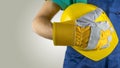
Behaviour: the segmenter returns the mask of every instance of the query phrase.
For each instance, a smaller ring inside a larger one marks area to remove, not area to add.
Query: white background
[[[57,46],[57,47],[53,45],[53,41],[51,40],[45,39],[39,36],[32,31],[32,26],[31,28],[32,21],[34,17],[40,9],[44,3],[44,0],[0,0],[0,68],[62,68],[66,47],[61,47]],[[62,12],[61,10],[54,18],[52,21],[59,21],[59,18]]]

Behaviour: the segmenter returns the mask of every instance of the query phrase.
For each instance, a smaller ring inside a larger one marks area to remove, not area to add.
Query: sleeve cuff
[[[65,3],[60,0],[52,0],[53,2],[60,6],[60,7],[63,11],[67,6]]]

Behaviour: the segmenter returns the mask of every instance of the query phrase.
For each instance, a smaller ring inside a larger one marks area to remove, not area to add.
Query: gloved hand
[[[60,45],[65,45],[78,46],[82,49],[87,50],[97,49],[98,47],[98,49],[105,48],[109,46],[109,42],[110,42],[112,37],[110,35],[113,29],[111,28],[110,27],[110,26],[107,21],[99,21],[97,18],[101,16],[103,12],[103,10],[99,8],[97,8],[97,9],[93,11],[86,14],[74,21],[69,21],[66,23],[56,23],[52,24],[54,25],[53,29],[54,29],[53,37],[54,37],[53,39],[55,44]]]
[[[96,22],[97,18],[101,16],[99,15],[102,15],[102,13],[104,14],[103,10],[99,8],[97,8],[97,9],[91,12],[90,12],[87,14],[83,16],[77,20],[76,19],[76,23],[78,27],[77,26],[76,41],[76,45],[78,45],[82,47],[82,48],[86,50],[99,49],[108,47],[112,38],[111,35],[112,30],[113,30],[108,23],[108,21],[100,21]],[[80,38],[82,39],[79,39],[79,37],[80,35],[81,36]],[[79,29],[84,29],[82,30]],[[80,43],[81,41],[81,45]]]

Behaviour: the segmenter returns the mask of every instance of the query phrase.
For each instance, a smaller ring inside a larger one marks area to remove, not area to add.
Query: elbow
[[[38,34],[39,33],[38,28],[38,24],[37,19],[34,19],[32,23],[32,28],[33,32],[34,32]]]
[[[41,20],[37,18],[33,20],[32,24],[32,28],[33,32],[34,32],[40,36],[48,39],[52,39],[52,27],[48,24],[44,24],[42,20],[41,22]]]
[[[35,19],[32,23],[32,28],[33,32],[37,33],[37,27],[36,29],[37,22],[36,24]]]

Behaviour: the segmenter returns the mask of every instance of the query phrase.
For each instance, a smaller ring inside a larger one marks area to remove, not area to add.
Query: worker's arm
[[[52,39],[52,25],[51,20],[55,14],[59,11],[60,7],[54,3],[50,1],[46,1],[42,8],[41,9],[35,17],[33,21],[32,27],[35,32],[39,35],[43,37],[48,39]]]

